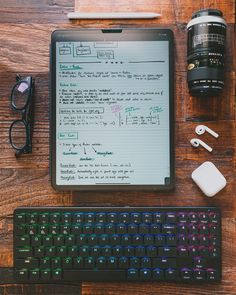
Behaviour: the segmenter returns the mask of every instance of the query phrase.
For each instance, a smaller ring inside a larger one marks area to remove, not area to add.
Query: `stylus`
[[[75,12],[71,12],[67,15],[69,19],[148,19],[157,18],[161,17],[161,14],[149,12],[125,12],[101,13],[87,13]]]

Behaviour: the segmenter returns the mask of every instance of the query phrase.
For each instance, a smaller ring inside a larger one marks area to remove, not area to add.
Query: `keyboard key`
[[[206,276],[205,270],[199,269],[194,269],[193,275],[194,279],[198,281],[202,281],[205,280],[205,276]]]
[[[161,232],[161,228],[159,224],[151,224],[150,227],[150,233],[153,234],[159,234]]]
[[[188,248],[187,246],[179,246],[178,249],[178,256],[183,257],[185,257],[189,255]]]
[[[43,244],[44,246],[48,246],[52,245],[53,241],[53,236],[43,236],[42,240],[43,238]]]
[[[104,213],[97,213],[96,216],[96,222],[101,223],[105,223],[106,221],[106,214]]]
[[[61,258],[59,257],[54,257],[56,258],[52,258],[51,262],[52,268],[56,268],[61,267]]]
[[[175,257],[177,253],[176,247],[159,247],[158,250],[158,252],[160,256],[169,257]]]
[[[127,269],[129,266],[129,259],[126,257],[120,257],[118,263],[118,268],[125,269]]]
[[[55,246],[50,246],[52,247],[46,247],[45,250],[45,255],[49,257],[54,257],[56,252],[56,250]]]
[[[127,232],[127,228],[125,224],[118,224],[116,227],[116,233],[119,234],[126,234]]]
[[[206,273],[207,279],[207,280],[211,281],[215,281],[219,279],[219,277],[216,270],[214,269],[207,269]]]
[[[103,246],[105,247],[101,247],[101,255],[107,257],[111,256],[112,254],[112,248],[109,246]]]
[[[144,223],[148,223],[148,224],[152,223],[152,214],[150,213],[142,213],[142,222]]]
[[[139,213],[131,213],[131,221],[132,223],[137,224],[141,223],[141,214]]]
[[[177,244],[177,239],[176,235],[167,235],[166,238],[166,245],[169,246],[176,246]]]
[[[164,269],[171,268],[175,268],[176,266],[176,259],[172,258],[154,258],[153,261],[153,267],[156,268],[160,268]]]
[[[130,267],[135,268],[139,268],[140,266],[140,258],[136,257],[132,257],[131,259],[130,257]]]
[[[143,236],[141,235],[134,235],[133,238],[133,242],[132,240],[133,245],[137,245],[136,246],[144,244],[143,243]]]
[[[194,268],[201,269],[205,268],[206,266],[206,259],[201,257],[194,257]]]
[[[74,223],[78,224],[83,223],[84,219],[84,214],[79,212],[80,213],[75,213],[73,216],[73,223]]]
[[[54,269],[56,270],[52,270],[52,279],[57,281],[61,280],[62,276],[62,270],[60,269]]]
[[[139,225],[139,234],[148,234],[149,232],[149,225],[147,224],[143,224],[145,223]]]
[[[185,212],[182,212],[178,213],[178,221],[181,223],[187,223],[188,221],[188,214]]]
[[[15,221],[18,223],[25,223],[26,221],[26,214],[24,213],[19,213],[15,215]]]
[[[95,214],[91,212],[92,213],[88,213],[84,214],[84,222],[87,223],[94,223],[95,221]]]
[[[94,230],[94,234],[104,234],[104,229],[105,231],[104,226],[104,225],[100,223],[96,224],[95,223]]]
[[[71,223],[72,217],[71,213],[63,213],[61,219],[62,217],[62,223]]]
[[[30,244],[30,237],[29,235],[26,235],[22,236],[16,236],[16,245],[19,246],[26,246]]]
[[[193,275],[192,270],[187,268],[182,268],[184,269],[181,269],[180,275],[182,280],[187,281],[191,281],[193,277]]]
[[[42,237],[39,235],[34,235],[36,236],[31,236],[31,245],[34,246],[41,246],[42,242]]]
[[[50,268],[51,266],[51,261],[49,257],[44,257],[40,259],[40,268],[47,269],[45,268]]]
[[[48,224],[49,222],[49,214],[47,213],[40,213],[39,216],[39,223],[42,224]]]
[[[93,257],[87,257],[86,259],[85,257],[84,264],[84,268],[87,269],[93,269],[95,265],[95,261]]]
[[[171,281],[177,280],[178,277],[176,269],[170,268],[165,271],[165,276],[166,280]]]
[[[121,238],[121,245],[126,246],[130,245],[131,243],[131,236],[126,234],[124,235],[122,235]]]
[[[157,246],[161,246],[165,245],[165,235],[155,235],[155,245]]]
[[[64,244],[64,236],[62,235],[58,235],[53,237],[53,241],[55,246],[63,246]]]
[[[207,224],[203,223],[201,224],[199,224],[199,233],[202,234],[203,234],[207,235],[208,233],[208,228]]]
[[[153,246],[149,246],[146,248],[146,252],[147,256],[152,257],[156,257],[157,255],[157,247]]]
[[[119,246],[115,246],[114,248],[113,246],[112,253],[113,251],[113,256],[118,257],[124,256],[123,255],[123,247]]]
[[[28,247],[23,247],[19,248],[15,248],[17,249],[15,251],[16,257],[23,258],[31,257],[33,254],[32,248]]]
[[[107,221],[110,223],[117,223],[117,214],[115,213],[109,213],[107,216]]]
[[[60,223],[61,219],[61,217],[60,213],[51,213],[50,216],[50,223],[55,224],[56,224]]]
[[[84,259],[81,257],[77,257],[73,259],[73,265],[75,269],[83,269],[84,265]]]
[[[209,217],[209,221],[212,223],[218,224],[220,219],[219,214],[215,212],[210,212]]]
[[[196,223],[192,223],[191,225],[190,223],[188,230],[189,230],[189,234],[198,234],[198,225]]]
[[[124,247],[124,255],[128,257],[130,257],[134,256],[134,254],[135,248],[131,246],[126,246],[128,247]]]
[[[140,257],[146,256],[145,255],[145,247],[143,246],[137,246],[135,250],[135,256]]]
[[[51,270],[49,269],[45,269],[41,270],[41,279],[44,281],[49,281],[51,278]]]
[[[107,260],[107,267],[112,269],[116,269],[117,267],[117,258],[115,257],[109,257]]]
[[[137,234],[138,232],[138,226],[136,224],[132,223],[130,224],[129,224],[127,228],[128,232],[128,234]]]
[[[129,213],[121,213],[120,212],[119,217],[118,219],[120,223],[124,223],[125,224],[129,223],[130,219],[130,217]]]
[[[72,247],[68,247],[68,256],[72,257],[76,257],[78,254],[78,250],[77,246],[70,246]]]
[[[21,281],[25,281],[28,280],[28,271],[27,269],[23,269],[21,270],[17,269],[15,272],[16,276],[16,280],[17,279]]]
[[[163,269],[157,268],[155,268],[152,272],[152,276],[154,281],[160,281],[164,280],[164,273]]]
[[[76,235],[81,234],[82,234],[82,224],[75,224],[71,226],[71,233]]]
[[[140,280],[143,281],[150,281],[151,279],[151,274],[152,274],[150,269],[140,269]]]
[[[188,216],[189,217],[189,221],[192,223],[197,223],[198,221],[198,216],[196,212],[190,212]]]
[[[63,257],[62,263],[62,267],[66,269],[71,269],[72,267],[72,258],[70,257],[65,257],[64,259]]]
[[[204,212],[200,212],[199,215],[199,221],[202,223],[208,223],[209,220],[208,215],[208,214]]]
[[[188,234],[188,225],[185,223],[179,223],[178,226],[178,233],[181,234],[186,234],[184,235]]]
[[[177,221],[177,217],[176,213],[171,213],[173,212],[169,213],[166,213],[166,223],[176,223]]]
[[[35,268],[39,267],[39,260],[35,258],[31,257],[23,259],[16,259],[16,263],[18,267],[23,269],[24,268]]]
[[[27,214],[26,219],[27,223],[32,224],[39,222],[38,221],[38,214],[36,213],[29,213],[31,214]]]
[[[164,213],[154,213],[153,216],[153,222],[158,223],[163,223],[165,221],[165,217]]]
[[[104,257],[98,257],[96,263],[96,267],[99,268],[103,269],[106,268],[106,258]]]
[[[133,269],[128,269],[127,275],[127,279],[130,281],[137,281],[139,278],[139,273],[137,269],[135,269],[131,268]]]
[[[153,245],[154,243],[154,236],[152,235],[146,234],[148,235],[144,235],[143,237],[143,241],[144,245],[148,246],[149,245]]]
[[[177,229],[175,224],[164,224],[162,227],[162,233],[165,234],[176,234]]]
[[[108,234],[115,234],[115,225],[111,223],[106,225],[105,226],[105,233]]]
[[[148,257],[142,257],[140,263],[141,261],[141,267],[144,268],[150,268],[151,266],[151,259]]]
[[[37,282],[39,279],[39,269],[31,269],[29,272],[29,279],[34,282]]]

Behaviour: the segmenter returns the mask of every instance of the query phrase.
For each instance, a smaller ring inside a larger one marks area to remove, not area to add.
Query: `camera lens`
[[[220,10],[212,9],[206,9],[195,12],[187,26],[188,36],[187,63],[188,61],[187,76],[188,85],[191,96],[214,96],[220,94],[224,86],[224,57],[226,33],[226,23]]]

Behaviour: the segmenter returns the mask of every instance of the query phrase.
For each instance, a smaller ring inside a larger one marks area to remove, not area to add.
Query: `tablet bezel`
[[[133,190],[152,191],[173,190],[175,183],[175,160],[174,137],[174,124],[175,120],[174,115],[174,54],[173,33],[170,29],[148,28],[137,28],[133,29],[121,28],[119,29],[83,29],[57,30],[53,32],[51,36],[50,69],[50,117],[50,163],[51,183],[54,188],[59,191],[63,190],[84,191],[124,191]],[[170,180],[168,184],[160,185],[161,184],[151,185],[121,185],[108,185],[110,184],[102,185],[92,184],[84,185],[60,185],[56,184],[56,42],[97,41],[150,41],[163,40],[169,42],[169,117],[170,167]]]

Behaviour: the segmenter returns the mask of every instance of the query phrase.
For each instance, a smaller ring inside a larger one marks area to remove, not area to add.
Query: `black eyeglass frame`
[[[15,150],[15,156],[19,156],[20,154],[24,154],[31,153],[32,151],[32,136],[33,130],[34,114],[33,110],[34,98],[34,80],[31,75],[24,78],[23,77],[22,79],[20,75],[16,75],[16,83],[13,87],[11,92],[10,101],[12,110],[20,113],[22,117],[19,119],[13,121],[9,129],[9,140],[11,145]],[[26,138],[25,144],[24,146],[20,148],[15,145],[12,139],[12,130],[15,124],[17,124],[20,123],[24,125],[25,126]],[[20,108],[15,105],[14,100],[14,93],[15,89],[22,83],[26,83],[28,86],[28,96],[27,96],[25,104]]]

